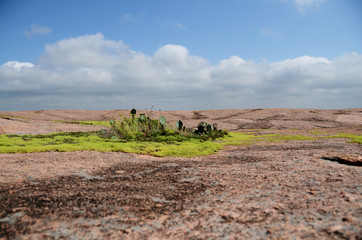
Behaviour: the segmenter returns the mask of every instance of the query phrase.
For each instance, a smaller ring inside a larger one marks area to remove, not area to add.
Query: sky
[[[362,108],[362,1],[356,0],[131,0],[0,0],[0,111],[40,110],[45,109],[73,109],[96,110],[136,108],[140,109],[181,110],[236,109],[261,108],[314,108],[325,109]]]

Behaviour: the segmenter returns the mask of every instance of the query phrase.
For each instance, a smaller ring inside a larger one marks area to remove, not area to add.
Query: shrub
[[[127,118],[120,114],[120,120],[111,119],[109,122],[111,126],[111,130],[104,130],[100,132],[100,136],[108,138],[122,140],[154,141],[183,141],[191,138],[195,139],[206,140],[211,139],[213,140],[227,135],[226,131],[217,129],[217,124],[210,125],[206,123],[202,122],[199,124],[197,130],[186,128],[180,120],[176,122],[176,130],[171,127],[167,127],[166,123],[166,119],[164,116],[160,116],[158,120],[151,119],[151,114],[147,117],[145,113],[140,113],[139,117],[135,117],[137,113],[136,109],[132,109],[130,113],[132,118]]]

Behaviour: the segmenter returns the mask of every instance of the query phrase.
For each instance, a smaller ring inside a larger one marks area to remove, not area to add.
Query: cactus
[[[217,124],[215,123],[212,125],[209,124],[205,122],[200,122],[197,127],[197,130],[194,131],[195,134],[200,135],[204,134],[208,135],[212,135],[216,133],[218,131],[217,128]],[[219,130],[220,133],[223,131]]]
[[[132,122],[134,122],[135,117],[136,113],[136,109],[134,108],[133,108],[130,113],[131,113],[132,118]]]
[[[140,140],[151,140],[160,136],[176,136],[181,139],[188,138],[194,138],[203,140],[214,139],[227,135],[227,132],[218,129],[217,123],[209,124],[205,122],[201,122],[197,125],[197,129],[191,128],[186,127],[180,119],[176,123],[176,131],[170,128],[166,128],[166,119],[164,116],[160,116],[159,119],[151,119],[151,117],[146,115],[148,113],[138,113],[134,107],[130,112],[131,118],[127,118],[120,114],[121,118],[119,122],[115,120],[115,118],[109,120],[111,127],[110,132],[101,131],[100,134],[101,136],[111,138],[113,135],[113,139]],[[138,118],[135,114],[139,114]]]
[[[202,121],[198,124],[198,126],[202,126],[206,127],[207,125],[207,123]]]
[[[160,124],[164,126],[166,125],[166,118],[164,116],[160,116],[159,121]]]
[[[145,113],[141,113],[143,114],[140,114],[139,120],[142,122],[145,122],[146,120],[146,118]]]
[[[209,123],[206,127],[207,132],[211,133],[212,129],[212,127]]]
[[[206,131],[205,130],[203,125],[199,125],[197,130],[197,134],[202,134]]]
[[[179,119],[176,123],[176,126],[180,132],[183,128],[183,122],[180,120]]]

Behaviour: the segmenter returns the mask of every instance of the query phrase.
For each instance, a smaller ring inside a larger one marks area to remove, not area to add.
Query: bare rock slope
[[[244,110],[234,109],[226,110],[188,111],[156,111],[138,110],[139,113],[145,113],[153,118],[157,118],[162,115],[166,117],[167,122],[174,125],[177,120],[181,120],[189,127],[196,126],[201,121],[212,123],[217,122],[220,128],[236,131],[242,129],[301,129],[324,128],[351,127],[361,126],[362,118],[362,109],[321,110],[313,109],[248,109]],[[0,112],[0,133],[7,133],[38,134],[63,131],[85,131],[98,128],[86,126],[77,126],[54,121],[82,121],[91,120],[106,121],[121,114],[125,116],[129,115],[130,110],[117,110],[97,111],[75,110],[42,110],[40,111],[4,112]]]
[[[334,160],[340,158],[362,161],[362,145],[350,143],[345,139],[326,138],[321,140],[299,141],[288,141],[280,143],[261,143],[250,146],[229,147],[211,156],[191,158],[160,158],[115,152],[110,153],[88,152],[57,152],[18,154],[0,154],[0,239],[298,239],[362,239],[362,170],[360,166],[342,164]],[[320,129],[327,133],[347,132],[362,135],[362,109],[325,110],[303,109],[250,109],[243,110],[188,111],[152,112],[154,118],[163,114],[171,125],[180,119],[188,126],[194,126],[200,121],[217,122],[220,127],[235,131],[249,131],[248,129],[269,129],[262,132],[271,133],[289,132],[306,133]],[[120,110],[102,111],[77,111],[53,110],[52,111],[0,112],[0,133],[23,134],[35,134],[62,131],[88,131],[100,128],[96,127],[54,122],[54,120],[72,121],[87,120],[106,120],[119,114]],[[123,114],[129,113],[123,109]]]

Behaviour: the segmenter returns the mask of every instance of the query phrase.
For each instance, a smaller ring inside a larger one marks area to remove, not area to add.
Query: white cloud
[[[24,31],[24,35],[29,39],[30,39],[35,35],[45,35],[49,34],[52,30],[52,28],[40,25],[35,24],[31,24],[29,30]]]
[[[14,69],[19,72],[24,68],[34,68],[35,66],[34,64],[27,62],[10,61],[7,62],[0,67]]]
[[[115,41],[105,40],[103,35],[100,33],[92,35],[86,35],[75,38],[71,38],[59,41],[54,44],[48,45],[45,46],[45,52],[38,61],[41,65],[45,64],[60,67],[75,67],[79,66],[96,67],[111,67],[119,64],[132,58],[136,53],[130,51],[128,46],[127,46],[121,41]]]
[[[328,0],[277,0],[275,1],[288,2],[293,2],[293,3],[298,10],[301,14],[304,14],[306,10],[311,9],[318,9],[320,5],[321,4],[327,1]]]
[[[184,25],[180,23],[176,23],[175,26],[176,28],[184,30],[187,29]]]
[[[271,37],[276,38],[281,38],[281,34],[276,30],[272,28],[263,28],[259,30],[259,34],[263,36]]]
[[[294,4],[297,6],[298,10],[301,14],[304,14],[307,9],[318,9],[321,3],[325,2],[325,0],[294,0]]]
[[[141,19],[146,15],[147,11],[148,10],[144,10],[137,13],[138,14],[124,13],[121,19],[119,20],[122,22],[133,22],[137,21]]]
[[[126,13],[122,16],[121,21],[126,22],[131,22],[136,21],[136,17],[135,17],[131,14],[130,13]]]
[[[319,5],[319,4],[324,2],[326,0],[294,0],[294,2],[297,6],[302,7],[308,6],[312,6],[315,5],[313,6]]]
[[[249,61],[236,56],[221,60],[218,64],[213,66],[204,58],[191,55],[186,47],[172,44],[162,46],[151,56],[132,50],[121,41],[106,40],[100,32],[96,34],[65,39],[45,47],[45,52],[36,63],[7,62],[0,67],[0,110],[14,110],[59,108],[108,109],[114,108],[149,107],[153,105],[161,109],[197,109],[271,107],[292,107],[337,108],[360,107],[362,87],[362,55],[358,53],[346,53],[334,59],[306,56],[270,63]]]
[[[154,55],[154,59],[153,59],[155,63],[160,63],[164,66],[183,69],[184,70],[189,70],[193,68],[199,69],[209,64],[207,62],[205,59],[195,56],[190,56],[188,51],[186,47],[178,45],[169,44],[159,48]]]

